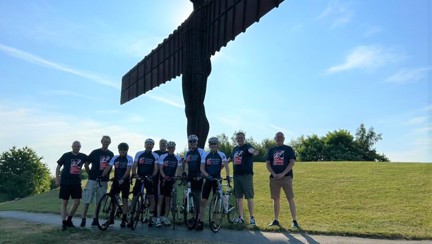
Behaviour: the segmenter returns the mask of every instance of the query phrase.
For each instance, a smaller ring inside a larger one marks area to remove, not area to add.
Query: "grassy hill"
[[[432,164],[412,163],[337,162],[312,162],[308,163],[298,162],[294,168],[294,186],[298,215],[298,220],[304,231],[317,234],[345,235],[392,238],[419,239],[432,239]],[[256,163],[254,167],[255,199],[255,216],[258,229],[269,231],[277,231],[289,229],[291,220],[287,200],[281,198],[281,215],[280,220],[282,228],[267,226],[273,218],[273,206],[270,198],[268,172],[264,163]],[[0,203],[0,210],[15,210],[60,213],[60,202],[57,189],[52,191],[11,202]],[[244,217],[248,217],[247,209]],[[78,213],[82,212],[80,206]],[[91,208],[88,214],[92,214]]]

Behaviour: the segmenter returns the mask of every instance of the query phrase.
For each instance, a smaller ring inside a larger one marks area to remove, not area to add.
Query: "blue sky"
[[[224,133],[230,137],[235,130],[242,130],[259,142],[265,138],[272,138],[277,131],[285,132],[287,142],[302,135],[324,135],[330,131],[344,128],[354,135],[361,122],[383,134],[383,140],[376,145],[378,152],[385,153],[393,162],[432,162],[432,94],[431,90],[432,58],[432,3],[428,0],[368,0],[334,1],[312,0],[302,1],[286,0],[277,8],[272,11],[212,57],[212,73],[209,77],[205,104],[211,127],[209,136]],[[121,77],[172,32],[193,10],[189,0],[133,1],[52,1],[22,1],[2,0],[0,4],[0,151],[4,152],[14,146],[30,146],[41,156],[52,171],[62,153],[71,150],[71,142],[78,139],[82,144],[82,152],[87,153],[100,146],[100,137],[106,134],[112,137],[111,148],[115,153],[117,144],[124,141],[130,144],[130,155],[142,149],[145,138],[175,140],[178,152],[186,148],[186,122],[181,90],[181,79],[177,78],[125,104],[120,106]]]

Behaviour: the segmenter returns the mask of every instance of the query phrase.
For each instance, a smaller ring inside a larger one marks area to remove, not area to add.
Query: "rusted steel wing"
[[[261,17],[277,6],[285,0],[213,0],[204,6],[194,11],[191,16],[140,62],[122,77],[121,100],[121,105],[172,79],[182,74],[182,61],[183,39],[184,31],[190,26],[194,24],[190,22],[195,20],[192,15],[199,15],[198,11],[206,11],[207,19],[205,20],[207,28],[205,44],[205,53],[209,56],[213,55],[239,34],[243,32],[254,23],[259,21]]]

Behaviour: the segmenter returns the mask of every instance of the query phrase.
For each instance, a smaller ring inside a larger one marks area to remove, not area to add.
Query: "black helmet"
[[[128,150],[129,148],[128,144],[124,142],[123,142],[119,144],[118,147],[119,150]]]

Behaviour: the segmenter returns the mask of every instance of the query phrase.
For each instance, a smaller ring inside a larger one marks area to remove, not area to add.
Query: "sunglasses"
[[[196,140],[190,140],[187,142],[192,143],[196,143],[198,141]]]

